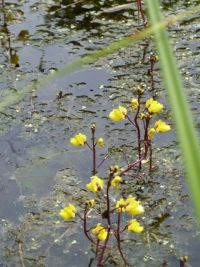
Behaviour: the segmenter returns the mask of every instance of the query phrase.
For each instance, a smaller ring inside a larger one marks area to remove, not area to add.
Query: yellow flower
[[[97,235],[98,239],[102,241],[106,239],[107,238],[107,234],[108,234],[106,229],[99,223],[95,226],[97,227],[92,228],[92,234]]]
[[[118,109],[114,109],[111,113],[110,111],[109,118],[115,121],[119,121],[124,119],[127,113],[127,109],[125,107],[119,106]]]
[[[64,220],[68,220],[75,217],[76,209],[74,205],[70,204],[69,205],[65,207],[65,208],[61,210],[59,214]]]
[[[97,176],[92,176],[91,178],[91,182],[86,185],[87,189],[93,192],[98,192],[103,189],[104,183],[104,181]]]
[[[112,186],[116,188],[118,188],[120,183],[122,182],[122,178],[120,176],[116,176],[112,179],[111,184]]]
[[[76,135],[70,139],[70,143],[75,146],[81,146],[85,145],[87,139],[86,135],[80,133]]]
[[[160,112],[163,108],[163,105],[156,100],[153,100],[153,98],[149,99],[146,101],[146,106],[149,112],[152,113],[156,113]]]
[[[90,208],[93,208],[95,204],[95,200],[93,199],[88,200],[86,201],[86,205]]]
[[[134,98],[131,100],[131,105],[133,109],[137,109],[139,106],[139,104],[138,99]]]
[[[154,126],[157,133],[161,132],[165,132],[170,130],[171,129],[170,125],[169,125],[163,121],[161,120],[159,120],[155,122]]]
[[[116,211],[119,212],[125,212],[126,207],[126,203],[124,199],[122,198],[119,199],[121,200],[117,201],[116,206]]]
[[[156,131],[154,128],[149,128],[148,131],[148,136],[151,140],[153,138]]]
[[[143,231],[144,227],[139,224],[140,223],[136,221],[138,220],[132,219],[129,221],[128,230],[129,231],[136,233],[141,233]]]
[[[97,143],[98,146],[103,147],[104,146],[104,142],[103,138],[99,137],[101,138],[98,138]]]
[[[108,234],[107,230],[104,229],[100,230],[100,231],[98,235],[98,239],[102,241],[106,239]]]
[[[136,200],[134,199],[136,198],[130,197],[128,199],[127,197],[126,203],[127,207],[126,205],[126,212],[127,212],[133,215],[136,215],[144,213],[144,209],[142,205],[140,205],[140,202]]]

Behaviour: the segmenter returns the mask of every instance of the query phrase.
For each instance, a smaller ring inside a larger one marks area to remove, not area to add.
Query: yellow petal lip
[[[129,231],[136,233],[141,233],[143,231],[144,227],[139,224],[140,223],[136,221],[138,220],[133,219],[129,221],[128,230]]]
[[[101,229],[98,235],[98,239],[102,241],[106,240],[108,233],[106,229],[102,229],[102,231]]]
[[[104,181],[100,178],[97,176],[92,176],[91,178],[91,182],[86,185],[86,188],[92,192],[96,193],[97,192],[101,191],[102,190],[104,185]]]
[[[86,135],[85,135],[81,133],[78,134],[74,136],[75,137],[70,138],[70,143],[75,146],[84,146],[87,140],[87,139]]]
[[[65,208],[61,210],[59,214],[64,220],[68,220],[75,217],[76,213],[76,209],[74,205],[70,204],[69,205],[65,207]]]
[[[127,109],[125,107],[121,106],[120,106],[116,109],[114,109],[111,113],[110,111],[109,118],[115,121],[120,121],[124,119],[125,119],[125,117],[127,113]]]
[[[100,230],[104,229],[102,225],[100,224],[102,223],[98,223],[95,228],[94,226],[92,229],[92,233],[95,235],[97,235],[100,231]]]
[[[99,223],[95,226],[97,227],[92,228],[92,234],[96,235],[98,239],[102,241],[106,239],[108,234],[107,230],[100,224],[102,223]]]
[[[163,108],[164,107],[163,104],[159,103],[158,101],[153,99],[154,98],[151,98],[147,100],[146,103],[146,107],[148,110],[148,112],[153,113],[159,113]]]
[[[138,215],[144,213],[144,208],[140,203],[140,202],[136,200],[136,199],[132,197],[128,197],[126,201],[126,212],[127,212],[132,215]]]
[[[118,188],[120,183],[122,182],[122,178],[120,176],[116,176],[112,179],[111,183],[111,187],[112,186],[116,188]]]
[[[161,120],[159,120],[155,122],[154,127],[155,127],[155,131],[158,133],[162,132],[166,132],[170,130],[171,130],[170,124],[169,126],[166,122],[165,122]]]
[[[121,212],[125,212],[126,210],[126,205],[127,205],[125,200],[122,198],[120,198],[120,200],[116,202],[116,211],[120,213]]]

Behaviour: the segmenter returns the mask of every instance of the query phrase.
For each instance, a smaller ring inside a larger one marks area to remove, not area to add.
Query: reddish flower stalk
[[[109,156],[109,154],[106,154],[106,155],[100,162],[97,166],[97,169],[100,167]]]
[[[128,265],[123,253],[121,248],[121,244],[120,231],[121,215],[120,211],[118,214],[117,229],[116,235],[115,235],[117,242],[118,249],[122,259],[123,260],[125,265]]]
[[[142,2],[141,0],[137,0],[137,4],[138,12],[139,14],[140,12],[143,22],[145,28],[147,26],[147,22],[144,12]]]
[[[128,165],[127,168],[120,172],[119,175],[120,176],[126,175],[126,173],[135,167],[139,162],[145,159],[147,155],[148,149],[149,145],[148,147],[148,142],[144,141],[144,144],[145,150],[143,154],[140,159],[137,160]]]
[[[95,135],[95,125],[92,125],[91,128],[92,136],[91,140],[92,138],[92,145],[93,161],[93,165],[92,174],[95,175],[97,173],[96,168],[96,150]]]
[[[149,145],[149,171],[151,172],[153,168],[152,167],[152,154],[153,152],[152,147],[152,143],[150,139],[148,143]]]
[[[140,128],[138,124],[138,117],[140,110],[140,95],[138,95],[138,101],[139,105],[138,106],[137,111],[134,118],[134,122],[137,132],[138,149],[138,154],[139,164],[139,168],[141,171],[141,165],[142,167],[141,162],[141,137]]]
[[[98,261],[97,266],[98,267],[102,266],[102,262],[104,258],[104,254],[109,240],[111,228],[111,214],[110,199],[109,192],[111,184],[111,181],[113,177],[114,173],[110,170],[109,177],[107,184],[106,191],[106,198],[107,214],[106,212],[107,216],[107,236],[104,243],[100,256]]]
[[[92,244],[97,245],[95,241],[93,239],[89,234],[88,232],[89,232],[87,229],[87,215],[88,211],[87,206],[84,211],[83,223],[84,233],[85,235]]]
[[[155,55],[151,55],[150,58],[150,75],[151,79],[150,77],[151,81],[150,79],[151,83],[151,88],[154,89],[154,83],[155,85],[154,76],[154,67],[157,60],[157,57]]]
[[[101,253],[97,264],[97,267],[101,267],[102,265],[102,264],[104,257],[105,250],[106,250],[110,235],[110,229],[111,231],[110,226],[107,231],[108,231],[107,237],[106,238],[104,242],[104,245],[103,245]]]

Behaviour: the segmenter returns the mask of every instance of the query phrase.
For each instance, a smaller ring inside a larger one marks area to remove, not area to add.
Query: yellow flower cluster
[[[110,111],[109,118],[115,121],[120,121],[124,119],[125,119],[127,113],[127,109],[125,107],[121,106],[120,106],[116,109],[114,109],[111,113]]]
[[[86,188],[92,192],[96,193],[97,192],[101,191],[102,190],[104,185],[104,181],[100,178],[97,176],[92,176],[91,178],[91,182],[86,185]]]
[[[85,135],[81,133],[80,133],[76,135],[70,139],[70,143],[75,146],[84,146],[87,140],[87,139],[86,135]]]
[[[106,239],[108,234],[107,230],[99,223],[93,228],[92,229],[92,234],[96,235],[98,239],[102,241]]]
[[[118,202],[117,200],[116,207],[117,212],[127,212],[132,215],[136,215],[144,213],[144,209],[142,205],[141,205],[139,201],[138,201],[133,197],[128,197],[125,201],[122,197]]]
[[[153,100],[153,98],[151,98],[147,100],[146,103],[146,108],[147,108],[149,113],[158,113],[163,109],[163,105],[156,100]]]
[[[126,212],[132,215],[138,215],[143,213],[144,212],[144,208],[143,207],[140,203],[141,202],[137,201],[134,197],[129,197],[125,200],[122,198],[121,197],[119,201],[117,201],[116,206],[116,211],[120,213],[122,212]],[[130,219],[128,226],[128,230],[135,233],[139,233],[143,231],[143,226],[140,225],[137,221],[136,219],[132,219],[131,221]]]
[[[168,131],[171,129],[170,125],[169,125],[165,122],[161,120],[159,120],[155,122],[154,127],[148,129],[148,136],[151,140],[153,138],[155,133],[167,132]]]
[[[59,214],[64,220],[68,220],[75,217],[76,213],[76,209],[74,205],[70,204],[69,205],[65,207],[65,208],[61,210]]]

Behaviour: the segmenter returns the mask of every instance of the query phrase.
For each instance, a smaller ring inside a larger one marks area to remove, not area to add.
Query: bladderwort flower
[[[92,234],[96,235],[98,239],[102,241],[106,239],[108,234],[107,230],[99,223],[95,226],[97,227],[92,228]]]
[[[87,139],[86,135],[85,135],[81,133],[80,133],[76,135],[70,139],[70,143],[75,146],[84,146],[87,140]]]
[[[125,107],[121,106],[117,107],[119,108],[113,110],[113,111],[109,113],[109,118],[115,121],[120,121],[124,119],[125,119],[125,117],[127,113],[127,109]]]
[[[169,125],[163,121],[161,120],[157,120],[159,121],[156,121],[154,125],[155,129],[155,130],[157,133],[162,132],[166,132],[170,130],[171,129],[170,125]]]
[[[140,225],[140,224],[136,219],[132,219],[129,221],[128,230],[129,231],[136,233],[141,233],[143,231],[144,227]]]
[[[163,105],[156,100],[155,100],[152,98],[148,99],[146,102],[146,106],[147,108],[149,113],[158,113],[163,109]]]
[[[131,106],[133,109],[137,109],[139,106],[139,104],[138,99],[134,98],[131,100]]]
[[[76,209],[74,205],[70,204],[69,205],[65,207],[65,208],[61,210],[59,214],[64,220],[68,220],[74,218],[76,214]]]
[[[99,147],[104,147],[104,142],[103,138],[100,137],[99,139],[98,137],[97,144]]]
[[[141,202],[137,201],[134,197],[128,197],[126,200],[126,209],[125,207],[126,212],[127,212],[132,215],[138,215],[144,213],[144,207],[139,203]]]
[[[104,181],[97,176],[92,176],[91,178],[91,182],[86,185],[86,188],[92,192],[98,192],[102,190],[104,185]]]
[[[112,179],[111,183],[111,187],[112,186],[115,188],[119,188],[119,184],[122,182],[122,178],[120,176],[116,176]]]
[[[95,199],[89,199],[91,200],[87,200],[86,203],[87,207],[89,208],[93,208],[94,207],[96,203],[95,204]]]
[[[116,211],[120,213],[123,212],[127,211],[126,210],[126,204],[127,206],[126,201],[122,198],[120,198],[120,200],[116,202]]]
[[[156,130],[153,128],[149,128],[148,131],[148,135],[149,139],[152,139],[153,138],[155,133],[156,133]]]

